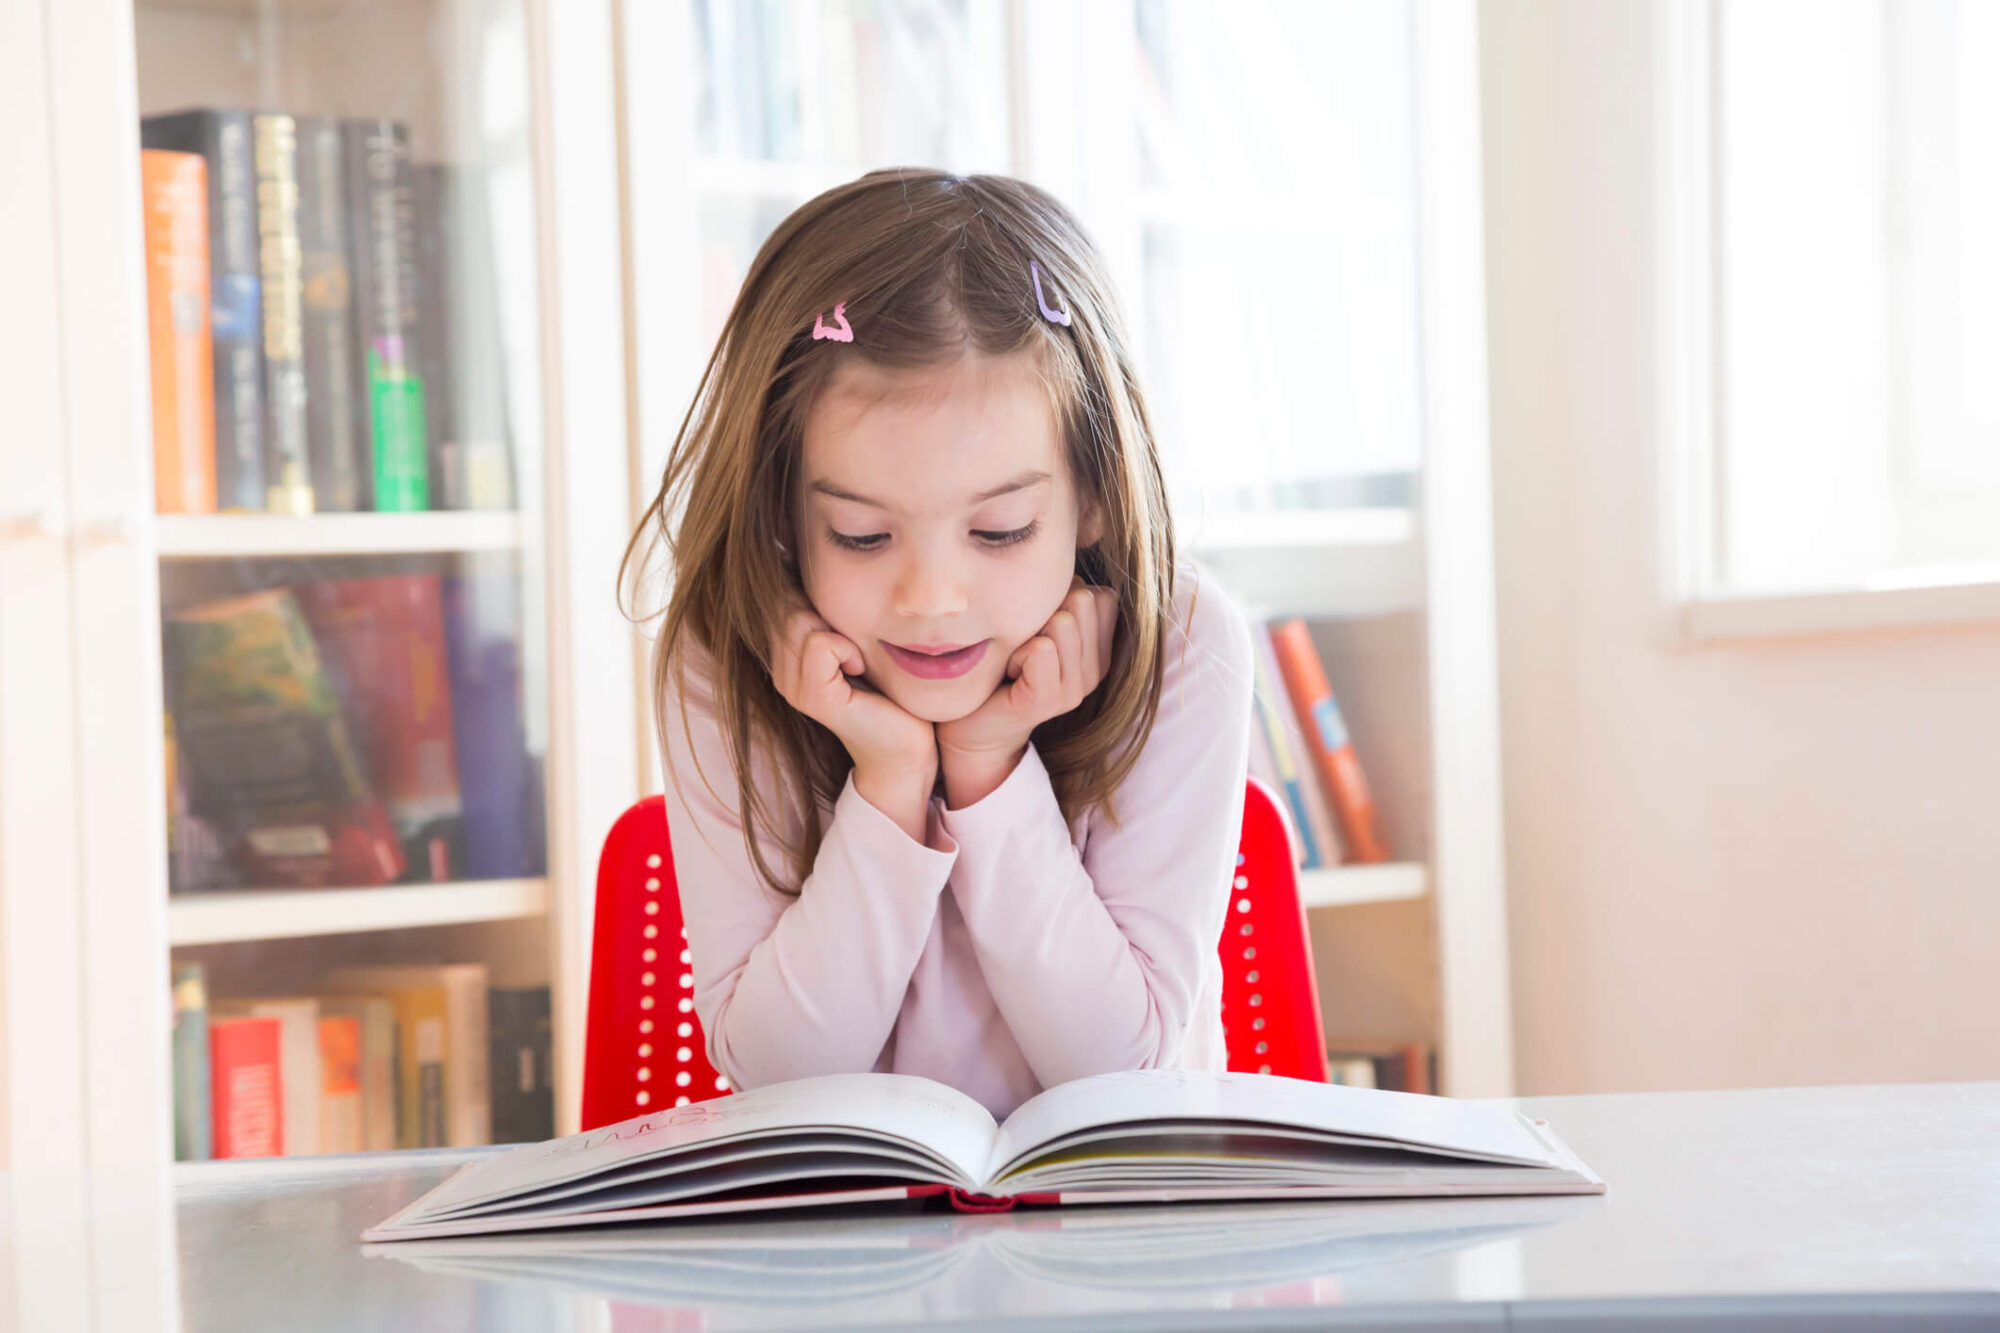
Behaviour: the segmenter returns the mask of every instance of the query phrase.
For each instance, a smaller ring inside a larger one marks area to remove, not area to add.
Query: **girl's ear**
[[[1088,548],[1094,546],[1102,539],[1104,526],[1102,507],[1092,498],[1087,497],[1082,500],[1077,532],[1076,543],[1079,548]]]

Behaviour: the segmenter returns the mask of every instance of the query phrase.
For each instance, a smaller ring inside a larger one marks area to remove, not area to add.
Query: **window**
[[[1673,7],[1668,84],[1676,274],[1682,317],[1669,341],[1684,363],[1671,391],[1691,428],[1678,433],[1694,456],[1686,527],[1693,549],[1685,570],[1697,600],[1989,582],[2000,555],[2000,82],[2000,6],[1978,0],[1742,0]]]

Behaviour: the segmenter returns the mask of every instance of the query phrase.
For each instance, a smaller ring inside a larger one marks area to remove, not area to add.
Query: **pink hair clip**
[[[813,340],[826,339],[849,343],[853,342],[854,338],[852,327],[844,316],[845,302],[841,302],[834,307],[835,328],[829,328],[823,323],[820,315],[816,313],[812,336]]]
[[[1039,276],[1038,264],[1031,259],[1030,266],[1037,303],[1041,314],[1050,321],[1068,327],[1071,323],[1071,317],[1066,309],[1052,309],[1044,298]]]

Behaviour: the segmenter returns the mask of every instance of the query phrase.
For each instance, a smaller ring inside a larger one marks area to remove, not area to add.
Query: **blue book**
[[[520,584],[513,571],[484,570],[442,580],[444,630],[462,808],[463,876],[469,879],[520,878],[542,875],[542,809],[534,762],[527,749],[522,698]]]

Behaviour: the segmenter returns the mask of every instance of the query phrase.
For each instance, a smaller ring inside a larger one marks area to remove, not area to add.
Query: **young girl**
[[[1153,1067],[1224,1068],[1218,949],[1240,833],[1250,724],[1251,647],[1240,611],[1177,559],[1164,485],[1125,330],[1100,259],[1073,217],[1043,190],[1006,177],[880,170],[814,198],[783,221],[760,249],[730,314],[627,562],[651,539],[665,542],[673,584],[653,662],[674,868],[686,924],[696,1009],[714,1066],[738,1088],[833,1072],[907,1072],[951,1083],[1001,1117],[1041,1089],[1094,1072]]]

